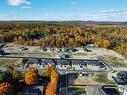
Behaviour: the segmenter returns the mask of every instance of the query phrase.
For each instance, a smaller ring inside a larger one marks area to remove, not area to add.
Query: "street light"
[[[66,71],[66,94],[68,94],[68,89],[67,91],[68,87],[68,75]]]

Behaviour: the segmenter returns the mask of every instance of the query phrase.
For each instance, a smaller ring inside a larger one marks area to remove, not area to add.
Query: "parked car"
[[[0,50],[0,55],[4,55],[5,54],[4,50]]]
[[[85,48],[84,51],[88,52],[92,52],[92,50]]]
[[[78,49],[72,48],[71,47],[71,51],[74,52],[78,51]]]
[[[86,72],[82,72],[78,75],[82,77],[85,76],[87,77],[89,74]]]
[[[29,49],[25,47],[21,47],[20,50],[20,51],[24,52],[22,51],[28,51]]]

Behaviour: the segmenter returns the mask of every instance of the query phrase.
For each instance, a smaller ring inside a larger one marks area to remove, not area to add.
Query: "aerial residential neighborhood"
[[[45,95],[46,88],[50,80],[49,78],[47,82],[46,72],[49,73],[48,69],[52,68],[52,67],[57,70],[57,74],[59,71],[59,82],[57,79],[57,82],[58,88],[55,89],[59,95],[72,95],[78,93],[82,95],[93,95],[92,92],[95,95],[126,95],[127,91],[126,85],[127,83],[126,78],[127,74],[126,67],[126,62],[125,58],[121,55],[112,50],[103,48],[98,48],[95,46],[87,46],[83,48],[56,48],[46,47],[34,46],[14,45],[13,43],[10,43],[6,44],[1,44],[1,51],[3,51],[0,56],[1,70],[1,83],[3,80],[5,75],[4,74],[8,71],[8,67],[13,66],[13,70],[20,71],[19,83],[24,89],[20,88],[22,93],[26,93],[22,95],[35,95],[30,93],[41,93],[36,95]],[[38,70],[39,77],[37,78],[39,79],[37,85],[35,81],[35,83],[31,85],[31,83],[28,87],[26,83],[25,78],[23,79],[23,74],[30,71],[32,67],[33,68],[37,70]],[[112,62],[114,58],[116,63]],[[24,79],[24,81],[26,85],[22,84]],[[19,85],[18,89],[21,86]],[[111,93],[113,94],[109,94],[109,92]],[[1,63],[4,62],[4,64]],[[68,55],[67,57],[65,56]],[[5,80],[8,81],[10,80]]]

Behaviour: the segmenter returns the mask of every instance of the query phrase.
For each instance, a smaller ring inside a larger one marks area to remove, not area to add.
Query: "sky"
[[[0,20],[4,21],[5,20],[34,20],[51,21],[127,21],[127,0],[0,0]]]

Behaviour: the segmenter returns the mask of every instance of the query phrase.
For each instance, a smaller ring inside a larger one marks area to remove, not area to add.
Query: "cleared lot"
[[[107,62],[107,63],[111,64],[109,65],[115,68],[120,68],[118,67],[122,68],[122,67],[126,68],[127,66],[126,61],[125,63],[124,59],[115,57],[113,56],[103,56],[103,57]]]

